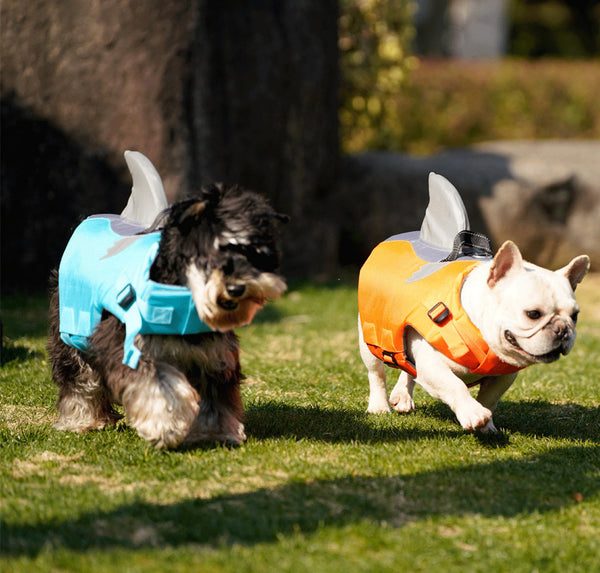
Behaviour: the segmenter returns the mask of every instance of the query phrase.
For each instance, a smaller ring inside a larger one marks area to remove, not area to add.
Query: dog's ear
[[[493,288],[497,285],[499,281],[523,269],[523,261],[522,256],[516,244],[509,240],[504,242],[496,254],[491,266],[487,281],[488,287]]]
[[[178,222],[181,226],[187,222],[197,221],[205,211],[207,206],[207,201],[201,200],[193,200],[181,213],[178,218]]]
[[[579,283],[583,280],[589,269],[590,265],[590,258],[586,255],[580,255],[572,260],[568,265],[556,271],[558,273],[563,275],[568,279],[572,289],[574,291]]]
[[[206,186],[201,189],[201,196],[202,200],[206,201],[209,206],[216,206],[223,196],[225,189],[223,183],[213,183]]]

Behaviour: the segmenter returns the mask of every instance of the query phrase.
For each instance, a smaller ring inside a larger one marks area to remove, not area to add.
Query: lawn
[[[252,326],[239,330],[246,381],[243,390],[248,440],[239,448],[207,447],[183,451],[158,451],[148,447],[124,422],[112,429],[81,435],[58,432],[52,428],[56,396],[45,351],[46,299],[13,297],[2,300],[5,364],[0,371],[0,570],[5,571],[201,571],[352,572],[356,571],[589,572],[600,568],[600,276],[590,276],[577,291],[582,308],[578,339],[572,354],[558,363],[526,369],[502,401],[494,418],[502,433],[492,439],[461,431],[450,409],[416,388],[417,412],[407,415],[366,416],[368,386],[356,343],[356,288],[350,281],[323,286],[295,285],[283,299],[265,309]]]

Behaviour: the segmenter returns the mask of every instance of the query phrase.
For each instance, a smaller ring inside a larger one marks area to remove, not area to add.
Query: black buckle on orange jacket
[[[397,361],[396,358],[396,353],[388,351],[382,350],[383,361],[386,365],[397,368],[401,368]],[[386,358],[390,360],[390,361],[386,360]]]
[[[438,325],[442,323],[450,316],[450,312],[446,305],[442,302],[437,302],[427,313],[431,320]]]

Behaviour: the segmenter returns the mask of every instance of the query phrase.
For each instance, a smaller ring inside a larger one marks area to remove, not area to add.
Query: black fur
[[[188,285],[191,265],[213,287],[205,292],[216,292],[215,299],[209,301],[219,331],[189,336],[143,336],[142,355],[137,369],[133,370],[122,363],[125,327],[117,318],[107,313],[90,338],[89,351],[84,353],[64,344],[60,338],[58,276],[54,272],[50,312],[49,352],[53,377],[58,387],[59,429],[82,431],[102,428],[115,422],[119,417],[112,406],[121,403],[130,422],[144,438],[158,447],[171,447],[203,441],[239,443],[245,438],[242,425],[243,409],[239,391],[242,376],[239,360],[239,342],[232,328],[250,320],[266,299],[279,296],[286,287],[278,272],[280,254],[277,245],[278,223],[287,220],[286,216],[278,214],[258,195],[235,186],[212,185],[201,192],[200,196],[176,203],[160,216],[150,230],[161,229],[162,233],[157,255],[150,271],[150,279],[167,284]],[[208,323],[198,302],[194,299],[201,318]]]
[[[150,278],[158,282],[182,285],[186,278],[181,276],[184,261],[193,260],[209,274],[216,269],[225,270],[229,276],[238,273],[256,275],[263,271],[272,272],[279,268],[280,254],[276,244],[276,222],[287,222],[287,216],[277,213],[258,195],[244,190],[238,186],[228,187],[214,184],[202,190],[200,197],[185,200],[175,204],[169,210],[162,231],[162,237],[157,256],[152,266]],[[223,237],[225,233],[235,236],[244,235],[248,240],[248,245],[228,245],[216,250],[211,242],[216,237]]]

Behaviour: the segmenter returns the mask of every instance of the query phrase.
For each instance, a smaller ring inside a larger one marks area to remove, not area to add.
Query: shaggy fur
[[[239,360],[239,344],[233,328],[249,323],[266,301],[280,296],[287,286],[279,274],[279,252],[276,245],[277,223],[287,220],[286,216],[276,213],[260,196],[240,188],[214,185],[203,190],[199,198],[188,199],[175,204],[162,214],[147,232],[162,229],[159,249],[150,271],[150,278],[156,282],[185,286],[190,289],[199,316],[215,332],[187,336],[138,335],[134,344],[143,352],[136,370],[122,363],[125,326],[115,317],[107,313],[90,338],[88,352],[83,353],[63,343],[60,337],[58,275],[54,272],[50,311],[49,351],[53,377],[59,389],[57,429],[81,432],[103,428],[116,422],[119,416],[113,408],[113,404],[122,404],[129,424],[145,439],[158,448],[209,441],[239,444],[244,440],[243,411],[239,388],[242,377]]]

